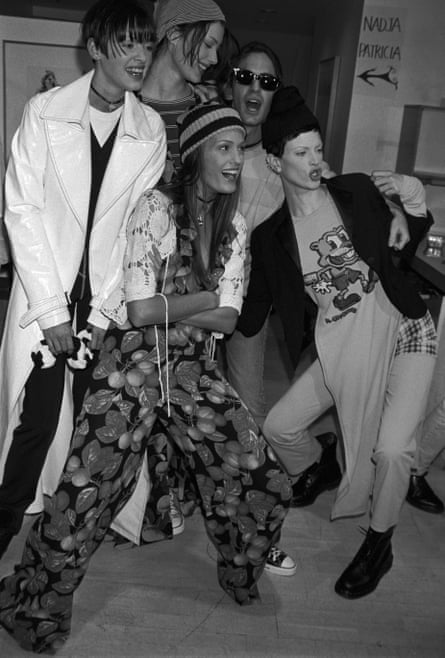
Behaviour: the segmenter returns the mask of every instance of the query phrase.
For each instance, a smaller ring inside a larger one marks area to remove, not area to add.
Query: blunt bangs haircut
[[[282,80],[283,76],[281,63],[275,52],[265,43],[256,41],[252,41],[244,45],[239,51],[237,55],[233,58],[231,63],[233,67],[240,67],[244,59],[250,54],[261,53],[267,56],[271,61],[275,71],[275,76]]]
[[[137,0],[100,0],[87,11],[81,25],[81,36],[85,47],[90,37],[103,54],[108,55],[110,50],[114,56],[124,53],[120,44],[128,38],[132,41],[139,43],[155,42],[156,38],[152,17],[145,7]]]

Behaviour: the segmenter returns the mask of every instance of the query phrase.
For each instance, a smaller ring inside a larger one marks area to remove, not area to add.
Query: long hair
[[[218,62],[205,70],[202,76],[202,84],[208,85],[214,87],[220,99],[224,102],[229,102],[229,85],[231,81],[232,73],[232,61],[236,55],[240,51],[240,47],[238,41],[234,35],[225,26],[223,40],[218,51]]]
[[[212,231],[210,245],[208,266],[206,266],[200,245],[197,220],[198,216],[198,185],[201,175],[201,147],[199,147],[185,158],[177,181],[162,186],[161,190],[170,198],[172,205],[176,207],[176,222],[179,229],[188,228],[194,228],[197,236],[192,242],[193,253],[192,264],[192,270],[199,281],[205,286],[209,274],[215,267],[219,249],[226,241],[231,243],[235,237],[236,231],[233,222],[238,204],[239,190],[239,180],[235,192],[231,194],[217,193],[211,208],[211,223]]]

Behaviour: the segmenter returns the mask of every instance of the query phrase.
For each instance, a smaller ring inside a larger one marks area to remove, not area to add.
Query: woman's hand
[[[184,322],[188,323],[199,328],[211,331],[215,331],[230,335],[235,329],[239,315],[237,309],[230,307],[219,307],[212,310],[199,313],[188,317]]]
[[[55,356],[64,353],[71,355],[74,351],[73,334],[73,330],[70,322],[65,322],[43,330],[42,329],[49,351]]]
[[[387,197],[390,197],[394,195],[400,195],[402,190],[404,176],[395,172],[388,170],[376,170],[371,173],[371,179],[382,194]]]
[[[219,99],[218,91],[215,85],[209,84],[200,83],[193,85],[194,92],[199,98],[201,103],[205,103],[215,99]]]
[[[106,335],[106,330],[102,328],[95,326],[91,325],[87,328],[91,333],[91,338],[89,342],[89,347],[92,351],[96,350],[100,350],[103,348],[105,335]]]
[[[394,202],[387,200],[387,204],[393,215],[393,219],[391,223],[388,245],[389,247],[399,251],[403,249],[410,240],[410,235],[407,220],[401,208]],[[405,176],[389,170],[374,170],[371,175],[372,180],[382,195],[389,199],[395,195],[401,195],[405,179]]]
[[[331,169],[329,165],[326,161],[322,161],[321,165],[322,169],[322,174],[323,178],[327,179],[337,176],[336,172]]]
[[[400,209],[396,209],[391,206],[391,210],[393,213],[393,219],[391,223],[388,246],[398,251],[402,250],[410,240],[410,235],[407,221],[404,214]]]

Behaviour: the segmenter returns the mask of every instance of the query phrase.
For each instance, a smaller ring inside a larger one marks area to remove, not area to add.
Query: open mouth
[[[249,112],[258,112],[261,108],[261,103],[258,99],[252,98],[248,98],[245,102],[246,107]]]
[[[139,80],[143,79],[144,75],[145,69],[144,67],[129,67],[125,70],[130,76],[137,80]]]
[[[353,263],[356,259],[356,254],[353,248],[346,248],[342,249],[338,249],[335,255],[331,254],[329,258],[332,265],[339,267],[347,263]]]
[[[312,180],[316,181],[320,180],[322,176],[322,172],[321,168],[317,168],[317,169],[312,170],[309,175],[309,178]]]
[[[239,175],[240,171],[239,169],[231,169],[229,170],[224,170],[222,173],[223,177],[227,179],[228,181],[235,182],[237,179]]]

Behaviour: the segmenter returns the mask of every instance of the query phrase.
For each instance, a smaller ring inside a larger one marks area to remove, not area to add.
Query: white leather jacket
[[[92,72],[71,84],[33,97],[26,106],[22,122],[13,140],[12,151],[5,182],[5,222],[10,240],[14,264],[26,295],[28,308],[19,321],[23,328],[36,320],[42,329],[69,320],[67,296],[74,283],[83,253],[88,213],[91,174],[90,131],[88,96]],[[139,103],[133,94],[127,92],[117,136],[103,182],[97,204],[90,241],[89,260],[92,297],[90,323],[106,328],[109,322],[100,312],[101,305],[115,285],[122,261],[122,230],[142,190],[154,185],[161,175],[165,161],[165,131],[159,115],[149,108]]]
[[[22,407],[23,389],[32,367],[31,350],[42,337],[42,329],[70,320],[67,296],[75,281],[84,250],[91,182],[90,127],[88,96],[93,71],[70,84],[35,96],[26,105],[21,124],[13,139],[5,183],[5,222],[10,239],[14,271],[12,288],[0,353],[0,478],[14,429],[18,424]],[[121,278],[127,221],[141,193],[156,184],[163,171],[166,155],[166,139],[163,121],[154,110],[141,104],[132,93],[127,92],[116,137],[98,197],[89,246],[89,267],[92,298],[89,322],[103,328],[108,328],[109,320],[101,311],[105,301]],[[68,408],[71,397],[66,393],[57,432],[43,474],[45,492],[52,491],[60,474],[71,434],[72,413]]]

